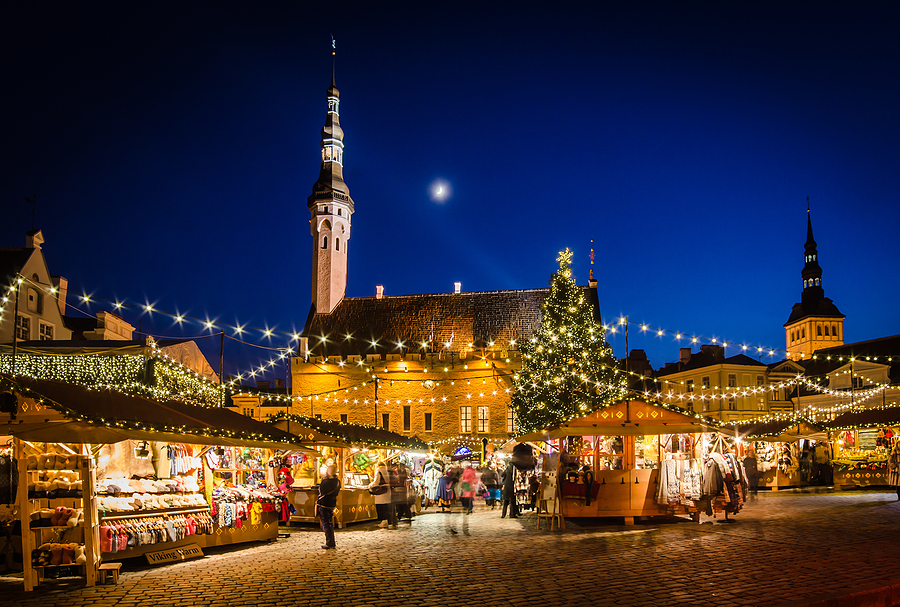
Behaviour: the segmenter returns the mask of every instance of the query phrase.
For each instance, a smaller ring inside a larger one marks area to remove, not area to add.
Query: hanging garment
[[[692,459],[684,463],[684,467],[682,475],[682,480],[683,492],[685,499],[692,500],[699,500],[702,495],[701,486],[702,488],[702,478],[698,460]]]
[[[678,478],[678,467],[679,461],[669,459],[663,461],[660,467],[659,471],[657,495],[657,503],[663,505],[679,501],[679,496],[680,482]]]
[[[2,454],[0,457],[0,504],[15,504],[18,484],[18,466],[17,459],[10,454]]]
[[[442,472],[438,466],[432,462],[428,462],[425,467],[425,472],[423,478],[426,498],[433,501],[437,499],[438,487],[439,482],[442,476]]]
[[[454,495],[451,486],[453,482],[453,478],[449,475],[445,475],[440,478],[437,485],[436,496],[440,506],[450,506],[454,499]]]

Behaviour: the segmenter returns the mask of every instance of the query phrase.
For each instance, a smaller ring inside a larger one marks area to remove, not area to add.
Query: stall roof
[[[814,440],[826,440],[827,434],[821,426],[805,418],[787,418],[753,423],[729,425],[722,429],[727,432],[736,432],[742,439],[759,440],[774,442],[792,442],[803,439]]]
[[[888,407],[877,409],[868,409],[860,411],[849,412],[839,415],[832,421],[823,423],[822,426],[827,430],[842,430],[863,428],[884,427],[896,427],[900,426],[900,407]]]
[[[672,405],[666,404],[640,393],[631,393],[620,399],[612,402],[585,416],[572,419],[541,431],[534,432],[516,437],[521,442],[553,439],[568,436],[681,434],[717,431],[721,425],[716,420]]]
[[[66,442],[111,443],[127,439],[150,440],[216,445],[251,446],[284,449],[305,449],[297,437],[266,424],[223,408],[202,407],[175,401],[162,402],[109,389],[100,389],[60,382],[23,377],[12,377],[0,374],[0,380],[20,396],[18,418],[0,420],[0,433],[38,442]]]
[[[276,427],[299,437],[307,444],[317,444],[331,446],[364,445],[374,447],[390,447],[408,450],[427,451],[429,447],[417,437],[409,437],[377,427],[315,418],[291,414],[279,413],[269,421]]]

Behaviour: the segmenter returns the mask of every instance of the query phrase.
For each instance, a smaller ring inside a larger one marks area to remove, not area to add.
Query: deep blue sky
[[[554,269],[557,250],[570,246],[579,282],[587,281],[589,240],[595,240],[602,312],[686,332],[784,348],[783,323],[800,295],[807,194],[812,206],[826,292],[845,314],[848,341],[900,333],[895,236],[900,216],[899,19],[898,3],[672,3],[416,4],[328,2],[240,8],[187,7],[174,3],[39,3],[1,8],[4,95],[1,245],[20,245],[32,221],[24,197],[36,193],[50,271],[97,296],[154,302],[163,309],[288,330],[302,327],[310,305],[311,240],[305,201],[318,174],[319,141],[330,74],[330,34],[338,40],[337,75],[345,140],[345,177],[356,203],[350,251],[348,295],[372,295],[378,283],[390,294],[449,291],[458,279],[466,291],[542,287]],[[678,357],[675,339],[633,338],[630,345],[647,349],[654,367]],[[229,343],[228,373],[269,357]],[[429,199],[428,186],[439,177],[452,184],[454,196],[440,206]],[[142,327],[177,336],[169,321],[143,317]],[[625,347],[618,335],[612,341],[620,357]]]

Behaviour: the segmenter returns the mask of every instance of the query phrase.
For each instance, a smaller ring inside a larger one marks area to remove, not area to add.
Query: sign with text
[[[195,544],[189,544],[181,547],[149,553],[145,555],[149,564],[154,564],[167,563],[202,557],[203,555],[201,548]]]

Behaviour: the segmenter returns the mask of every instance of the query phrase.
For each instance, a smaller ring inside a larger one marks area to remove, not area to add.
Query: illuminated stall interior
[[[709,418],[641,396],[635,395],[628,399],[615,402],[590,414],[547,429],[519,437],[520,441],[546,441],[559,453],[559,466],[557,472],[561,497],[561,513],[567,517],[624,517],[626,524],[633,524],[634,518],[667,514],[697,515],[697,510],[689,496],[673,501],[666,499],[661,503],[658,495],[660,462],[667,460],[690,463],[701,458],[710,447],[708,433],[716,430],[717,423]],[[549,461],[544,467],[545,473],[554,466]]]
[[[830,484],[830,474],[822,474],[822,466],[830,461],[832,452],[827,433],[818,425],[804,418],[786,418],[736,425],[730,425],[723,428],[723,432],[733,433],[740,438],[739,452],[742,457],[753,455],[756,460],[760,488],[768,487],[773,490],[817,484]]]
[[[294,436],[225,409],[151,400],[107,389],[99,389],[53,381],[0,375],[0,387],[15,398],[13,411],[0,422],[0,435],[12,437],[19,475],[15,506],[23,531],[21,553],[35,557],[23,559],[25,590],[44,582],[59,564],[51,553],[57,544],[67,546],[84,558],[74,566],[91,586],[100,563],[193,544],[201,547],[276,538],[281,496],[271,494],[257,482],[255,487],[233,483],[256,479],[257,469],[219,468],[222,453],[252,453],[262,457],[280,449],[310,452]],[[72,512],[65,525],[53,524],[57,508]]]
[[[900,428],[900,407],[887,407],[879,409],[869,409],[841,414],[831,421],[823,424],[824,428],[830,432],[834,446],[834,457],[831,463],[833,471],[835,487],[846,486],[889,485],[887,462],[891,452],[898,439]]]
[[[426,455],[429,447],[416,437],[410,437],[375,427],[282,413],[271,420],[275,427],[294,436],[297,441],[316,449],[314,455],[287,453],[280,472],[292,479],[290,502],[296,512],[290,517],[292,522],[318,522],[314,506],[324,466],[335,465],[342,484],[334,517],[340,526],[352,522],[376,519],[375,501],[366,488],[374,477],[376,464],[407,454]]]

